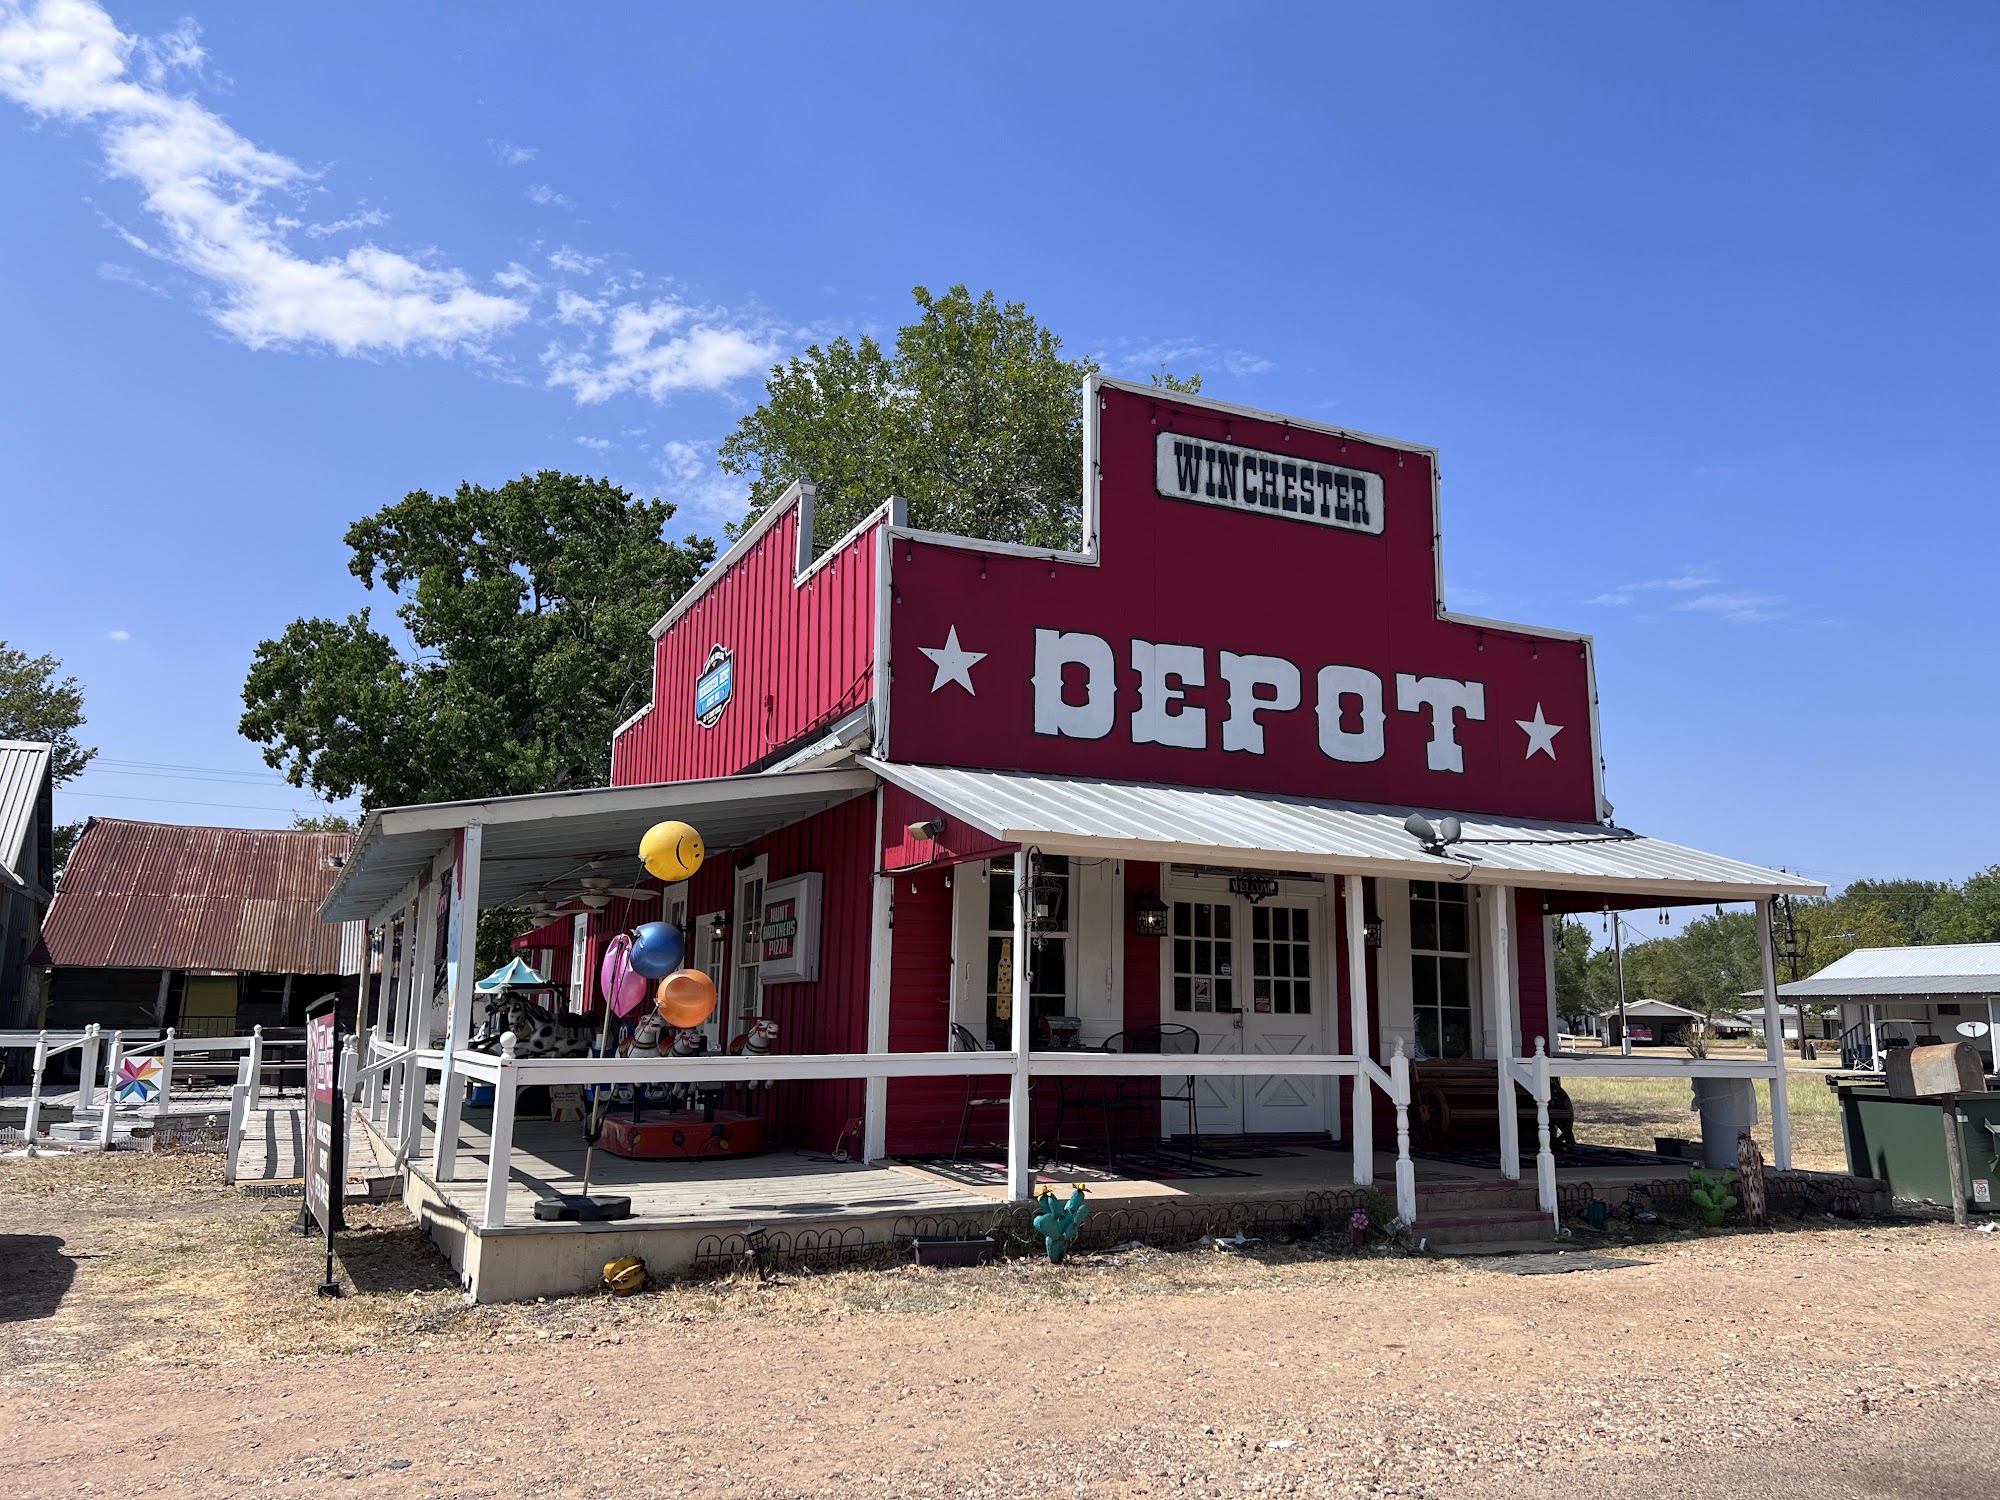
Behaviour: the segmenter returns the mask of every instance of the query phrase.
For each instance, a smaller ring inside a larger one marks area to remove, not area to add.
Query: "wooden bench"
[[[1491,1150],[1498,1142],[1498,1064],[1492,1060],[1464,1059],[1428,1059],[1412,1063],[1411,1140],[1415,1150]],[[1552,1150],[1560,1154],[1574,1147],[1574,1108],[1559,1079],[1552,1078],[1549,1110]],[[1532,1156],[1538,1149],[1536,1110],[1533,1096],[1517,1082],[1514,1089],[1523,1155]]]

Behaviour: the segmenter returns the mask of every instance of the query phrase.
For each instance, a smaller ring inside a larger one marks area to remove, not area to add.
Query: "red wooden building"
[[[324,914],[422,923],[447,877],[457,902],[509,906],[638,878],[637,835],[657,818],[682,817],[704,831],[710,858],[695,878],[645,902],[598,897],[596,914],[533,933],[586,1008],[607,935],[664,914],[690,932],[690,962],[713,975],[723,998],[709,1036],[721,1048],[759,1017],[778,1025],[769,1119],[775,1137],[818,1150],[858,1141],[870,1156],[955,1150],[968,1088],[953,1042],[988,1048],[1013,1118],[978,1126],[1015,1144],[1014,1190],[1026,1192],[1022,1148],[1065,1079],[1105,1066],[1095,1048],[1199,1039],[1195,1100],[1147,1109],[1138,1127],[1155,1135],[1319,1132],[1356,1149],[1356,1180],[1371,1180],[1375,1116],[1391,1121],[1390,1063],[1402,1058],[1484,1060],[1507,1096],[1556,1032],[1549,942],[1562,912],[1740,900],[1821,889],[1798,878],[1633,834],[1613,824],[1604,791],[1590,638],[1455,614],[1443,605],[1436,455],[1432,449],[1101,378],[1088,385],[1081,546],[1057,552],[913,530],[893,502],[838,539],[815,534],[811,487],[795,486],[658,622],[653,702],[616,732],[611,789],[371,813]],[[1781,1069],[1769,1063],[1719,1063],[1773,1083],[1778,1157],[1788,1154]],[[470,975],[458,973],[448,1050],[467,1034]],[[1495,1108],[1503,1163],[1520,1170],[1514,1110]],[[458,935],[416,932],[417,953],[468,951]],[[1256,1071],[1263,1056],[1297,1058],[1295,1073]]]

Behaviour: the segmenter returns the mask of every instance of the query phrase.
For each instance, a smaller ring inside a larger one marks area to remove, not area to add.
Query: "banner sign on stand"
[[[338,1077],[340,1038],[336,996],[329,994],[307,1007],[307,1084],[305,1108],[305,1156],[304,1165],[305,1209],[300,1226],[303,1233],[316,1223],[325,1236],[325,1271],[318,1292],[324,1296],[340,1296],[339,1285],[334,1273],[334,1232],[344,1226],[341,1214],[345,1170],[344,1153],[346,1108]]]

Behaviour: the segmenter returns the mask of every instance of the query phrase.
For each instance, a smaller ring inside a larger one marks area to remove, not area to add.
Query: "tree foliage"
[[[58,677],[62,662],[48,654],[34,657],[0,640],[0,738],[50,743],[51,784],[59,787],[78,777],[99,751],[81,744],[75,732],[85,724],[82,689],[73,676]],[[59,872],[85,826],[79,820],[53,828],[54,864]]]
[[[726,472],[751,476],[749,524],[799,479],[816,486],[816,534],[822,549],[890,497],[905,498],[913,526],[1041,547],[1074,548],[1081,542],[1082,385],[1096,364],[1063,358],[1061,341],[1016,303],[999,304],[990,290],[976,299],[960,284],[939,297],[915,287],[918,319],[900,329],[891,353],[869,337],[814,346],[770,371],[764,403],[743,419],[721,446],[718,460]]]
[[[611,732],[650,694],[652,661],[649,627],[714,558],[713,542],[664,540],[671,504],[637,499],[609,481],[544,470],[493,488],[465,483],[451,496],[417,490],[348,528],[349,570],[372,590],[379,585],[397,597],[403,645],[375,625],[369,608],[343,619],[301,618],[258,646],[246,683],[240,729],[291,782],[334,802],[357,794],[368,807],[594,786],[608,780]]]

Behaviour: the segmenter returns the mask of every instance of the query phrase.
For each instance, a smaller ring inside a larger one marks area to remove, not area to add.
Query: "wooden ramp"
[[[294,1184],[302,1182],[307,1145],[303,1103],[291,1101],[248,1110],[233,1176],[238,1185],[265,1184]],[[375,1133],[361,1126],[358,1112],[348,1135],[345,1191],[347,1196],[368,1196],[371,1182],[396,1173],[396,1166],[379,1152]]]

